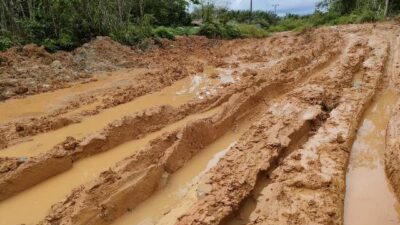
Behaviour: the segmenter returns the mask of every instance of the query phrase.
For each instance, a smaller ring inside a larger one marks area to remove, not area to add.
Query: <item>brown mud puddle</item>
[[[170,86],[165,88],[161,91],[140,97],[130,102],[105,110],[98,114],[84,119],[80,123],[70,125],[54,131],[49,132],[32,137],[29,141],[21,143],[0,151],[0,157],[27,157],[34,156],[49,150],[55,145],[64,141],[66,137],[70,136],[78,139],[103,128],[108,124],[115,120],[122,118],[123,116],[132,114],[143,110],[147,108],[168,104],[172,106],[179,106],[192,100],[204,98],[207,95],[211,95],[216,93],[218,85],[225,82],[223,79],[213,79],[203,75],[197,75],[188,77],[176,82]]]
[[[195,156],[182,168],[168,178],[165,185],[148,199],[130,212],[128,212],[112,224],[115,225],[152,225],[157,223],[163,218],[162,224],[174,224],[178,216],[187,208],[190,203],[195,202],[201,193],[199,189],[196,190],[199,181],[205,173],[218,163],[219,159],[223,157],[229,148],[235,144],[235,143],[250,126],[251,122],[247,119],[243,119],[235,129],[230,131],[205,148]]]
[[[0,224],[3,225],[35,224],[45,217],[52,205],[62,200],[65,196],[69,194],[73,188],[92,180],[98,177],[101,172],[112,166],[119,161],[131,155],[148,144],[148,142],[166,132],[172,131],[182,127],[190,121],[202,118],[208,117],[215,113],[220,108],[217,108],[204,113],[192,115],[176,123],[170,125],[159,131],[152,133],[141,139],[135,140],[128,142],[108,151],[75,162],[71,169],[57,176],[51,178],[41,183],[6,200],[0,202]]]
[[[103,88],[111,87],[126,81],[127,79],[131,79],[138,74],[144,72],[144,70],[140,69],[133,72],[128,70],[122,70],[111,73],[100,73],[95,76],[97,81],[75,85],[73,87],[61,89],[59,90],[26,97],[21,99],[13,99],[0,103],[0,123],[4,123],[25,117],[38,116],[44,115],[66,104],[75,97],[81,94],[98,91]]]
[[[391,90],[386,90],[377,96],[365,113],[352,148],[350,160],[346,180],[346,190],[344,220],[344,225],[400,225],[400,209],[394,194],[391,190],[385,174],[384,167],[385,132],[391,113],[391,111],[397,101],[398,97],[395,91]]]

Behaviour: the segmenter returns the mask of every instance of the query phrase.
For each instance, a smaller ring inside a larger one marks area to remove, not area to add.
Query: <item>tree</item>
[[[386,0],[385,3],[384,17],[386,17],[388,13],[389,4],[389,0]]]

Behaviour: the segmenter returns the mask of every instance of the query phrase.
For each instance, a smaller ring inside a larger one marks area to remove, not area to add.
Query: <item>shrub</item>
[[[140,32],[140,30],[137,26],[131,25],[128,26],[124,28],[116,29],[110,34],[110,35],[112,39],[126,45],[131,45],[131,46],[139,43],[144,40],[146,36],[145,34]]]
[[[238,24],[238,29],[241,35],[241,36],[249,38],[259,38],[266,37],[270,34],[267,31],[261,28],[256,25],[250,24],[240,24],[239,26]]]
[[[168,29],[164,27],[159,27],[153,30],[153,35],[158,38],[164,38],[172,40],[175,40],[175,35]]]
[[[341,16],[339,17],[334,20],[333,21],[333,25],[349,24],[356,23],[358,19],[358,16],[355,14],[349,14],[351,15],[347,15]]]
[[[198,34],[201,35],[205,36],[209,38],[220,39],[229,39],[238,38],[242,37],[239,30],[237,26],[232,24],[223,24],[212,22],[214,23],[207,23],[200,27]]]
[[[357,22],[361,23],[370,22],[375,22],[379,20],[379,16],[376,13],[369,9],[365,9],[361,11],[357,20]]]
[[[209,38],[221,38],[223,35],[222,31],[219,24],[214,23],[207,23],[203,25],[202,25],[199,31],[199,35],[201,35],[205,36]]]
[[[13,45],[13,40],[11,38],[4,36],[0,36],[0,51],[4,51],[9,48]]]
[[[172,33],[177,36],[185,36],[194,35],[198,33],[199,29],[199,27],[178,27],[176,28],[170,28]]]

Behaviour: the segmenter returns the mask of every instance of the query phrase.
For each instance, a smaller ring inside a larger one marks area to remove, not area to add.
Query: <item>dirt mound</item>
[[[89,81],[93,72],[100,71],[108,71],[126,67],[126,62],[132,59],[135,54],[131,49],[114,42],[109,38],[99,37],[94,40],[70,53],[64,52],[60,52],[53,54],[48,53],[44,48],[33,44],[22,47],[15,47],[10,49],[5,52],[0,53],[0,57],[2,61],[0,65],[0,86],[1,90],[0,95],[1,101],[12,97],[28,95],[54,90],[61,88],[67,87],[75,82]]]

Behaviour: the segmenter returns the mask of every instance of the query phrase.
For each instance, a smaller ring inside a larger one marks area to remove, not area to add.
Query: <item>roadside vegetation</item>
[[[301,16],[289,14],[283,17],[279,17],[272,12],[243,10],[237,11],[218,6],[214,0],[111,0],[107,1],[93,0],[0,0],[0,50],[4,50],[12,46],[33,43],[44,46],[50,52],[60,50],[71,50],[89,41],[96,36],[110,36],[116,41],[128,45],[136,45],[145,49],[151,39],[156,40],[163,38],[173,39],[177,36],[188,35],[202,35],[212,38],[232,39],[237,38],[259,38],[267,36],[271,33],[291,30],[301,32],[316,26],[371,22],[383,20],[386,14],[392,16],[400,13],[400,1],[390,0],[386,9],[386,0],[322,0],[318,5],[316,12],[311,15]],[[188,9],[190,3],[195,6],[191,13]],[[198,20],[197,27],[193,24]]]

